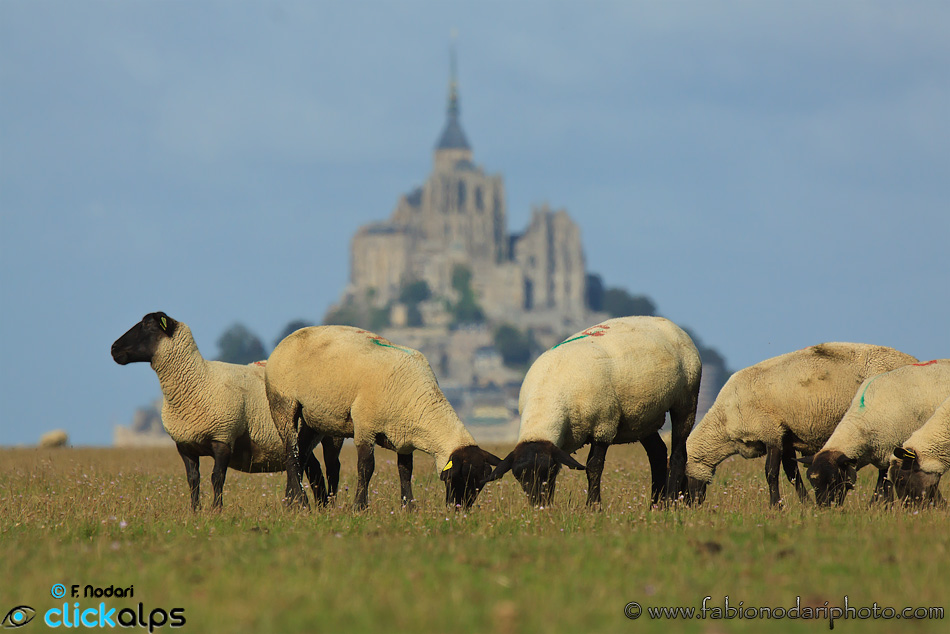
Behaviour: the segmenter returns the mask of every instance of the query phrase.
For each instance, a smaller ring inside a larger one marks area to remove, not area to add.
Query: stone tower
[[[455,293],[451,283],[454,266],[463,265],[472,272],[471,283],[487,316],[519,323],[524,312],[559,313],[571,320],[582,319],[585,313],[585,267],[579,229],[564,210],[554,212],[546,206],[534,209],[530,227],[520,236],[508,236],[504,183],[500,174],[489,174],[473,161],[473,151],[461,126],[459,94],[455,58],[453,50],[445,122],[434,149],[432,171],[423,185],[400,197],[389,220],[360,227],[352,242],[350,283],[346,298],[367,300],[378,309],[398,300],[402,287],[414,281],[425,280],[434,296],[451,298]]]

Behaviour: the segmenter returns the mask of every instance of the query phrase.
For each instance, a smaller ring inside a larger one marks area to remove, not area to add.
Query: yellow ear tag
[[[905,449],[905,455],[909,458],[916,460],[918,457],[915,450],[910,449]]]
[[[161,317],[161,326],[163,330],[163,331],[167,331],[168,326],[167,325],[167,321],[165,317]]]
[[[442,471],[446,471],[452,468],[453,464],[451,460],[446,464],[446,465]]]

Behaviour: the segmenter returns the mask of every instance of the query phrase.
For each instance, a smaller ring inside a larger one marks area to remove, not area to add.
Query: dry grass
[[[414,487],[419,509],[409,514],[399,506],[395,455],[379,449],[368,511],[356,515],[349,507],[349,491],[355,487],[355,451],[344,449],[343,492],[336,507],[307,513],[288,512],[281,502],[284,474],[250,475],[229,471],[223,512],[191,514],[183,468],[175,450],[68,449],[64,450],[0,450],[0,558],[3,576],[0,611],[25,603],[42,613],[63,603],[49,596],[52,583],[134,586],[134,600],[112,600],[112,606],[183,607],[190,631],[520,632],[525,631],[613,632],[647,628],[697,632],[752,631],[808,631],[828,627],[828,621],[726,620],[655,621],[645,614],[634,622],[623,617],[623,605],[698,607],[710,595],[709,607],[722,607],[726,594],[733,607],[792,607],[799,596],[803,606],[841,605],[847,594],[850,606],[948,607],[950,548],[946,510],[868,509],[873,474],[862,470],[859,485],[841,509],[821,510],[790,500],[786,510],[769,510],[761,461],[730,460],[722,465],[702,509],[649,510],[649,470],[642,448],[631,446],[610,449],[604,480],[604,510],[595,514],[584,509],[586,478],[578,472],[561,473],[555,506],[534,510],[511,477],[487,486],[476,508],[464,513],[443,507],[444,491],[427,456],[417,453]],[[841,631],[945,631],[947,621],[837,621]],[[202,461],[204,502],[210,503],[210,461]],[[99,603],[79,598],[83,607]],[[503,456],[509,447],[494,447]]]

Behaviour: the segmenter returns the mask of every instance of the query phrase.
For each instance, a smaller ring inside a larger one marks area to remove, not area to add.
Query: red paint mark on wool
[[[914,366],[918,367],[922,367],[932,365],[937,363],[937,360],[932,360],[927,362],[921,363],[911,364]]]

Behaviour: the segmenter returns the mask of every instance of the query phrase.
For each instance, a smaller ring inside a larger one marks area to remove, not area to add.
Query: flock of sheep
[[[517,445],[503,460],[478,446],[440,389],[429,363],[420,352],[391,342],[371,332],[343,325],[302,328],[283,339],[267,360],[245,366],[204,360],[187,325],[158,311],[145,316],[111,346],[116,363],[149,362],[158,377],[163,395],[162,419],[185,464],[193,510],[200,508],[198,456],[213,456],[213,507],[221,507],[227,468],[248,472],[287,471],[287,504],[310,505],[301,483],[306,471],[316,503],[325,504],[338,490],[342,439],[353,437],[357,452],[356,509],[366,508],[376,444],[396,452],[402,502],[412,505],[413,450],[432,454],[446,490],[446,505],[471,506],[484,486],[510,471],[536,506],[551,503],[560,467],[587,471],[589,506],[599,506],[605,456],[610,445],[641,442],[651,466],[653,504],[677,499],[701,505],[718,464],[737,453],[746,458],[765,457],[771,505],[779,504],[780,465],[803,502],[809,495],[797,466],[804,463],[819,505],[841,504],[861,468],[872,463],[880,471],[873,499],[918,504],[943,503],[938,488],[941,475],[950,468],[950,358],[925,362],[890,348],[856,343],[825,343],[769,359],[733,374],[710,409],[694,428],[701,373],[699,353],[687,333],[660,317],[627,317],[608,320],[574,335],[542,354],[527,372],[519,397],[521,424]],[[658,433],[668,413],[673,424],[670,452]],[[592,445],[585,466],[570,455],[588,443]],[[322,443],[327,480],[313,451]]]

